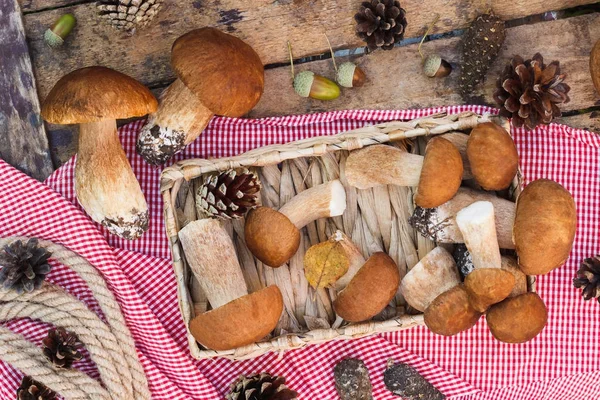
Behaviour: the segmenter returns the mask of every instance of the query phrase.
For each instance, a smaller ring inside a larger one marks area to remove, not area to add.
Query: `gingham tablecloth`
[[[600,399],[599,373],[600,306],[596,301],[584,302],[571,282],[581,258],[599,253],[600,140],[595,134],[558,125],[539,128],[532,132],[512,129],[519,152],[525,183],[544,177],[559,181],[574,195],[578,211],[578,229],[572,254],[566,266],[538,279],[537,289],[549,310],[549,323],[540,335],[526,344],[513,345],[496,342],[486,328],[484,318],[471,330],[450,338],[437,336],[422,328],[349,341],[338,341],[279,354],[268,354],[250,361],[236,362],[223,359],[195,361],[188,354],[184,327],[178,309],[175,284],[162,218],[162,205],[159,189],[160,170],[146,164],[135,153],[136,134],[142,122],[135,122],[120,129],[121,139],[149,204],[151,215],[151,229],[138,241],[128,242],[109,235],[89,220],[78,205],[73,192],[74,160],[69,161],[46,181],[46,186],[29,178],[0,160],[0,236],[19,235],[34,236],[61,243],[84,256],[104,275],[119,301],[135,341],[155,399],[221,399],[237,375],[266,371],[287,376],[290,386],[300,392],[303,400],[333,400],[338,398],[334,388],[332,369],[336,362],[346,357],[361,357],[369,367],[376,400],[397,398],[384,388],[382,373],[389,358],[411,364],[449,398],[462,400],[505,399]],[[452,107],[415,111],[347,111],[257,120],[215,118],[201,137],[175,159],[229,156],[261,146],[340,132],[376,122],[395,119],[410,119],[445,110],[453,114],[469,109],[479,112],[494,112],[483,107]],[[99,314],[99,309],[84,283],[62,265],[56,265],[47,279],[66,288]],[[7,326],[39,345],[49,326],[27,319],[8,321]],[[14,399],[22,374],[0,362],[0,399]],[[75,365],[96,378],[97,372],[88,357]]]

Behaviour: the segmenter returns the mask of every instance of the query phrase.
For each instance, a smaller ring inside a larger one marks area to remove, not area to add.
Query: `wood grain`
[[[0,0],[0,57],[0,158],[36,179],[43,180],[52,172],[53,168],[48,149],[48,143],[43,124],[40,118],[40,105],[37,97],[34,77],[30,60],[19,6],[16,0]]]
[[[26,15],[25,20],[37,77],[40,97],[44,98],[54,83],[63,75],[77,68],[93,65],[103,65],[117,69],[147,84],[167,81],[174,78],[169,66],[170,47],[177,37],[192,29],[205,26],[214,26],[237,35],[255,48],[265,64],[285,62],[287,58],[286,40],[293,42],[295,57],[320,54],[328,49],[323,35],[326,31],[335,48],[359,48],[364,44],[355,34],[353,16],[360,6],[361,0],[221,0],[217,2],[206,0],[168,0],[154,23],[132,35],[116,30],[97,17],[94,2]],[[534,14],[594,2],[587,0],[530,0],[526,2],[473,0],[405,0],[400,2],[406,10],[409,22],[406,38],[419,37],[438,12],[442,16],[434,29],[434,33],[446,32],[465,27],[479,11],[486,11],[493,2],[493,8],[503,19],[512,19]],[[49,50],[42,42],[43,31],[62,14],[71,11],[79,22],[63,48],[56,51]],[[40,6],[47,6],[55,0],[34,0]]]
[[[20,7],[23,13],[35,12],[39,12],[48,9],[52,9],[60,7],[63,7],[83,2],[80,0],[19,0]],[[91,2],[95,0],[90,0]]]

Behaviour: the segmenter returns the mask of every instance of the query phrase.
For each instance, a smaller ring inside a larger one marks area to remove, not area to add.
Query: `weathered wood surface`
[[[19,5],[16,0],[0,0],[0,158],[21,170],[29,175],[41,180],[46,178],[53,170],[52,162],[48,150],[48,143],[43,124],[40,118],[40,106],[36,91],[35,81],[29,56]]]
[[[356,37],[353,17],[362,0],[246,0],[221,0],[217,2],[206,0],[166,1],[156,21],[132,35],[114,29],[98,18],[95,3],[85,3],[59,9],[26,15],[25,22],[37,75],[40,98],[44,98],[54,83],[64,74],[79,67],[99,64],[120,70],[151,86],[173,79],[173,74],[169,67],[170,47],[178,36],[194,28],[205,26],[216,26],[235,34],[253,46],[265,64],[287,61],[286,40],[293,42],[295,57],[320,54],[327,50],[327,44],[323,35],[326,31],[336,48],[353,48],[363,46],[362,41]],[[417,37],[423,33],[427,25],[439,14],[441,18],[432,33],[446,32],[465,27],[478,12],[485,11],[492,5],[494,11],[506,20],[593,2],[588,0],[530,0],[526,2],[507,0],[484,1],[480,0],[404,0],[400,3],[406,9],[409,21],[406,38]],[[49,51],[42,42],[43,31],[65,12],[72,12],[78,18],[78,26],[63,48],[57,51]],[[32,1],[31,8],[51,6],[55,0],[21,0],[25,3]]]

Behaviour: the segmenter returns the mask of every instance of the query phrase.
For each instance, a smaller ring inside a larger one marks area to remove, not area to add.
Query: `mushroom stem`
[[[338,230],[332,236],[330,240],[337,242],[341,247],[345,253],[349,261],[349,267],[347,272],[341,278],[336,281],[335,286],[336,291],[339,292],[345,288],[360,269],[365,264],[366,260],[356,245],[351,241],[349,237],[342,232]]]
[[[180,79],[176,79],[162,94],[159,100],[159,107],[157,111],[149,116],[148,120],[140,132],[137,144],[137,152],[148,162],[155,165],[163,164],[174,154],[196,139],[207,126],[214,114],[200,102],[196,96],[188,89]]]
[[[488,193],[461,187],[455,196],[449,201],[433,209],[416,208],[411,218],[411,223],[420,234],[439,243],[464,243],[463,236],[456,223],[456,214],[462,209],[477,201],[490,201],[494,207],[496,234],[500,248],[507,249],[515,249],[512,239],[512,230],[515,218],[515,203]]]
[[[130,240],[136,239],[148,229],[148,207],[140,186],[132,170],[118,137],[116,120],[107,119],[102,121],[80,124],[79,141],[79,147],[75,172],[75,189],[79,202],[93,220],[103,225],[112,233]]]
[[[178,235],[189,265],[213,309],[216,309],[236,299],[248,294],[247,287],[231,238],[223,228],[220,222],[214,219],[202,219],[190,223],[180,230]]]
[[[475,269],[484,268],[501,268],[501,256],[496,233],[494,211],[494,207],[492,203],[487,201],[479,201],[470,205],[457,213],[456,222],[463,236],[464,242],[471,255]]]
[[[284,215],[299,229],[305,226],[311,222],[321,218],[325,218],[342,215],[346,207],[346,196],[344,187],[339,180],[334,180],[324,184],[315,186],[298,194],[282,207],[279,212]]]

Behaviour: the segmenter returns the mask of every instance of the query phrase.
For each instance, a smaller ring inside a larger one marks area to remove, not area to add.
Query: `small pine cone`
[[[577,277],[573,281],[573,285],[577,288],[583,289],[582,295],[585,301],[595,298],[600,302],[600,255],[593,257],[584,259],[577,273]]]
[[[511,118],[515,127],[525,127],[531,130],[541,124],[548,124],[556,117],[561,117],[561,112],[557,104],[567,103],[571,100],[568,95],[570,88],[564,81],[566,74],[561,74],[559,62],[554,61],[546,66],[543,61],[543,57],[538,53],[529,60],[525,61],[519,56],[515,56],[510,64],[506,66],[501,76],[497,81],[497,88],[494,94],[494,99],[500,107],[500,115]]]
[[[40,247],[37,239],[33,238],[24,243],[20,239],[5,246],[0,254],[0,285],[6,289],[13,289],[18,293],[29,292],[39,288],[42,284],[46,275],[50,272],[51,267],[47,262],[51,255],[45,248]]]
[[[209,175],[204,177],[203,184],[199,187],[196,200],[198,210],[212,216],[229,219],[235,219],[243,217],[249,210],[258,207],[258,193],[261,189],[261,185],[257,175],[247,169],[233,170],[233,169],[222,173]]]
[[[156,16],[164,0],[100,0],[97,4],[100,16],[108,20],[111,25],[119,29],[131,31],[138,27],[144,27]]]
[[[404,37],[405,30],[407,25],[406,12],[400,5],[399,1],[391,0],[370,0],[362,3],[358,13],[353,17],[357,23],[356,30],[358,36],[366,42],[369,50],[375,50],[379,48],[386,50],[391,50],[397,42],[401,41]]]
[[[43,353],[47,359],[53,363],[53,365],[59,368],[71,368],[73,362],[81,360],[82,356],[79,349],[83,348],[83,343],[80,342],[76,334],[66,331],[64,328],[60,327],[55,329],[51,329],[48,333],[46,338],[44,338],[42,342],[43,346]]]
[[[273,376],[266,373],[247,377],[241,376],[230,386],[230,393],[226,395],[226,400],[297,400],[298,393],[288,388],[285,384],[285,377]]]
[[[30,376],[25,376],[22,381],[21,384],[17,390],[17,400],[53,400],[57,398],[56,393],[51,390],[40,382],[33,380]]]

